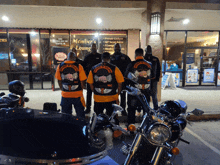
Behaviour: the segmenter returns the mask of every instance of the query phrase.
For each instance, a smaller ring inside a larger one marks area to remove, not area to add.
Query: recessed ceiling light
[[[97,24],[101,24],[102,23],[102,19],[101,18],[97,18],[96,21]]]
[[[187,24],[191,21],[189,19],[185,19],[184,21],[183,19],[183,24]]]
[[[6,16],[2,16],[2,20],[7,21],[9,21],[9,18]]]

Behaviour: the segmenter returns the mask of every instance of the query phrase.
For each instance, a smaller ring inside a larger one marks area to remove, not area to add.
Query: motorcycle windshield
[[[26,158],[37,159],[60,159],[79,158],[98,153],[100,149],[90,147],[89,145],[87,129],[87,123],[83,119],[75,117],[71,115],[59,113],[50,113],[37,110],[24,109],[16,110],[10,109],[12,110],[0,110],[0,148],[1,146],[0,154]]]

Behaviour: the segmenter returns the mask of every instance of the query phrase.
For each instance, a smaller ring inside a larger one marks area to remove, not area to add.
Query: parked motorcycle
[[[113,165],[116,164],[111,158],[107,156],[107,149],[112,148],[112,134],[119,137],[122,132],[127,133],[124,129],[115,124],[115,115],[123,109],[119,105],[114,105],[114,111],[110,118],[104,114],[96,116],[95,112],[88,123],[84,119],[67,114],[58,112],[54,106],[52,109],[48,108],[49,102],[44,110],[38,110],[30,108],[24,108],[24,103],[29,100],[25,95],[24,85],[20,80],[16,80],[9,83],[9,88],[10,94],[6,95],[2,92],[0,100],[0,164],[19,164],[56,165],[60,164],[64,165],[75,164],[88,164],[92,165],[99,164],[109,164]]]
[[[138,88],[132,87],[127,86],[127,93],[131,95],[136,96],[143,106],[143,108],[146,113],[143,117],[143,120],[139,127],[136,130],[136,135],[131,145],[126,144],[120,149],[127,157],[125,161],[124,165],[171,165],[175,156],[179,154],[178,143],[181,141],[189,144],[189,142],[181,138],[183,131],[187,124],[186,117],[192,113],[193,114],[199,116],[205,113],[199,109],[194,109],[192,112],[186,113],[187,107],[186,103],[181,100],[172,100],[166,101],[161,104],[160,108],[156,111],[150,108],[145,96],[141,92]]]

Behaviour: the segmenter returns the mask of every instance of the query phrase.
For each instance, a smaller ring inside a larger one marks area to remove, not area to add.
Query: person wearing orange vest
[[[91,89],[94,93],[94,111],[97,115],[101,113],[103,113],[104,109],[106,109],[106,113],[109,117],[112,114],[113,110],[112,104],[119,104],[118,97],[118,96],[121,92],[122,88],[122,84],[124,80],[123,76],[119,68],[112,64],[110,64],[110,53],[106,52],[102,54],[102,62],[92,67],[88,77],[87,82],[90,85]]]
[[[129,74],[130,74],[136,79],[132,79],[138,84],[135,84],[136,88],[139,88],[146,97],[149,104],[150,87],[151,77],[155,75],[152,72],[152,70],[151,63],[145,60],[143,56],[143,49],[139,48],[135,50],[135,61],[132,61],[128,66],[126,70],[125,75],[126,78],[130,78]],[[136,97],[131,95],[128,95],[128,106],[127,110],[128,112],[128,116],[127,121],[129,126],[129,124],[134,124],[135,122],[135,111],[138,109],[136,108],[141,106],[141,105]]]
[[[62,62],[57,68],[56,72],[55,77],[58,81],[59,86],[62,91],[61,93],[62,97],[61,102],[62,112],[65,113],[72,114],[72,105],[74,105],[75,110],[78,117],[83,117],[84,119],[85,115],[84,111],[85,103],[83,95],[83,90],[85,87],[85,83],[87,78],[84,70],[82,66],[79,64],[75,62],[77,57],[75,53],[74,52],[70,52],[66,61]]]

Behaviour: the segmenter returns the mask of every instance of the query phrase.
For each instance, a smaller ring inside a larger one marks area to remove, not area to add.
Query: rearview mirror
[[[205,112],[199,109],[195,108],[191,113],[192,113],[197,116],[200,116]]]

